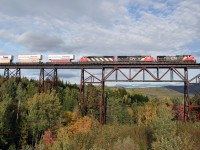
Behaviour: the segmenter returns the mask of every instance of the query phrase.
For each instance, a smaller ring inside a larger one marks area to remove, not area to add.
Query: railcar
[[[117,56],[117,61],[120,62],[154,62],[154,58],[151,56]]]
[[[194,56],[190,55],[176,55],[174,56],[157,56],[157,62],[176,62],[179,63],[177,62],[181,63],[179,62],[186,63],[196,63],[196,60]]]
[[[18,63],[40,63],[42,59],[42,55],[18,55]]]
[[[51,63],[66,63],[70,62],[75,59],[75,55],[71,54],[67,54],[63,55],[48,55],[48,59],[49,59]]]
[[[12,63],[13,59],[13,56],[11,55],[1,55],[0,58],[0,63]]]
[[[115,57],[113,56],[85,56],[81,58],[80,61],[81,62],[114,62],[115,61]]]

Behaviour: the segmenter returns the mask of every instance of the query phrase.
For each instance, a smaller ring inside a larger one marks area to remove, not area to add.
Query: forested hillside
[[[38,93],[38,85],[37,81],[31,80],[24,78],[16,82],[16,78],[12,78],[6,81],[0,77],[0,149],[7,149],[11,150],[20,149],[33,150],[31,149],[42,150],[59,150],[61,149],[78,150],[145,150],[149,149],[156,150],[164,149],[171,150],[198,150],[200,147],[200,125],[198,113],[192,114],[191,120],[187,122],[183,122],[183,99],[179,98],[166,98],[150,97],[141,94],[133,90],[127,90],[123,88],[112,88],[106,87],[107,103],[107,117],[106,115],[107,124],[102,126],[99,123],[99,100],[101,92],[101,88],[97,86],[87,85],[85,91],[85,98],[87,101],[87,116],[81,116],[78,105],[79,91],[79,87],[59,81],[57,91],[48,90],[44,93]],[[199,103],[199,96],[196,95],[193,99],[194,103]]]

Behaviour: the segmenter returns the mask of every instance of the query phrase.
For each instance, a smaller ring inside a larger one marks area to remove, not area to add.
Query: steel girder
[[[199,74],[194,77],[190,79],[189,78],[189,72],[187,67],[179,68],[174,67],[164,68],[149,68],[145,67],[137,68],[137,69],[133,67],[132,69],[131,67],[125,68],[116,67],[110,68],[106,68],[102,67],[101,69],[97,69],[101,72],[99,73],[93,73],[93,71],[89,69],[82,68],[81,71],[81,75],[80,92],[82,96],[82,100],[80,100],[80,105],[84,103],[84,110],[87,110],[87,103],[85,99],[84,98],[84,88],[85,84],[100,84],[102,87],[102,95],[99,102],[100,118],[100,123],[102,124],[106,123],[106,113],[105,82],[159,82],[180,82],[184,83],[184,119],[187,120],[189,119],[191,114],[192,108],[195,108],[200,107],[199,105],[191,105],[189,88],[191,84],[195,83],[196,84],[200,84],[200,74]]]
[[[38,91],[39,93],[43,92],[47,92],[47,90],[51,91],[53,89],[57,90],[57,80],[58,82],[57,70],[56,68],[51,70],[46,70],[43,68],[41,68],[40,71],[39,80],[38,87]],[[49,83],[49,86],[46,84]]]
[[[21,77],[21,69],[20,68],[14,69],[5,68],[4,71],[4,76],[3,76],[5,80],[6,78],[6,80],[12,77],[14,77],[18,79],[22,78]]]

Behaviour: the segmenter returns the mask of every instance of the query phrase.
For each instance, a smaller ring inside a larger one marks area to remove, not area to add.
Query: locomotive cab
[[[88,61],[87,57],[82,57],[80,60],[80,62],[88,62]]]
[[[154,62],[154,58],[151,56],[146,56],[144,59],[145,62]]]
[[[194,56],[190,55],[187,55],[183,57],[183,61],[186,62],[196,62],[196,60]]]

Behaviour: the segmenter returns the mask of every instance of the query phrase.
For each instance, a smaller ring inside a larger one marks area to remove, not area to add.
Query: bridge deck
[[[111,68],[144,68],[142,67],[151,68],[172,68],[170,67],[177,68],[181,68],[196,69],[200,69],[200,64],[192,64],[168,63],[140,63],[122,62],[118,62],[94,63],[86,63],[72,62],[70,63],[61,64],[45,63],[16,63],[4,64],[0,64],[0,69],[6,69],[4,68],[14,69],[18,68],[23,69],[41,69],[39,68],[52,69],[56,68],[59,69],[79,69],[83,68],[88,69],[92,69]]]

